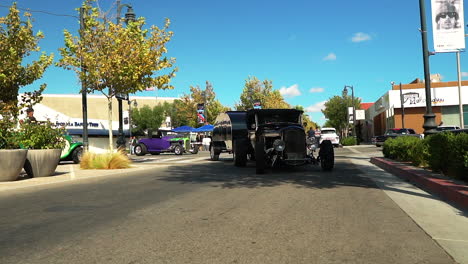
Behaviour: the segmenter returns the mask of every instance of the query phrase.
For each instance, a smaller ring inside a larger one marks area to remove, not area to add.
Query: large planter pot
[[[27,154],[27,158],[25,163],[24,168],[29,177],[42,177],[49,176],[53,175],[60,160],[61,153],[61,149],[41,149],[33,150],[35,149],[30,149]]]
[[[6,150],[1,149],[0,152],[0,181],[12,181],[17,179],[25,163],[26,158],[28,150],[22,149],[16,149]]]

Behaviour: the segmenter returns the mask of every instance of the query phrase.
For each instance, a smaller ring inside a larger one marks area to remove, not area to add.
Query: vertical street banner
[[[255,100],[253,104],[253,109],[261,109],[261,102],[259,100]]]
[[[435,52],[454,52],[465,49],[464,15],[463,0],[431,0],[432,22],[433,39]]]
[[[197,104],[197,117],[198,123],[205,123],[204,107],[204,103],[199,103],[201,104]]]

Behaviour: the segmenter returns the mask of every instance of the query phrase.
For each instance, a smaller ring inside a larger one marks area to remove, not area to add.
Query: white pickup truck
[[[340,138],[339,137],[336,133],[336,129],[334,128],[329,128],[325,127],[321,129],[320,143],[322,143],[323,140],[330,140],[334,147],[338,147],[340,142]]]

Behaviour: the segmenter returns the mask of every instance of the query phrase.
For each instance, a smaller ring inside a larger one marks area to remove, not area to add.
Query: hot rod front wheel
[[[320,147],[319,154],[321,166],[323,171],[329,171],[333,169],[334,165],[334,151],[332,143],[328,140],[324,140],[321,144]]]
[[[234,144],[234,150],[233,154],[234,158],[234,162],[235,166],[240,167],[245,167],[247,162],[247,150],[246,148],[247,142],[243,140],[236,140]]]

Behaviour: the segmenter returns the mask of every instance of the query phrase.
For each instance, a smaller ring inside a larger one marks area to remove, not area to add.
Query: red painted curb
[[[415,167],[405,163],[399,162],[384,158],[371,158],[371,162],[381,168],[401,178],[416,184],[417,186],[430,193],[434,194],[447,201],[463,209],[468,210],[468,186],[459,184],[447,179],[444,179],[429,171]]]

